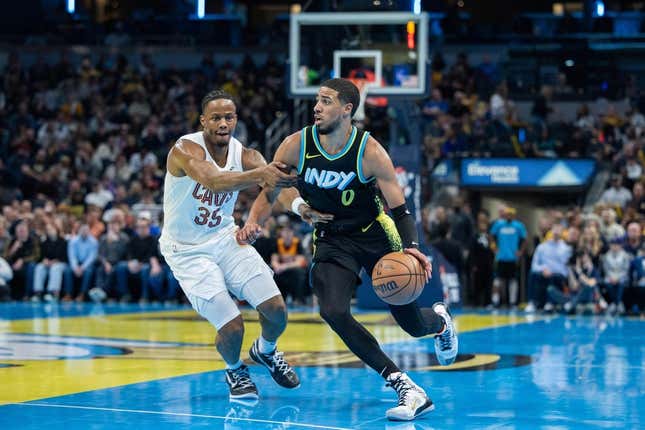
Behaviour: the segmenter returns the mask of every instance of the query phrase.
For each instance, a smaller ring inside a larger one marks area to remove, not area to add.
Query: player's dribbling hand
[[[425,255],[415,248],[404,248],[404,253],[411,255],[417,259],[422,265],[426,273],[426,282],[428,282],[432,275],[432,265],[426,255]]]
[[[300,209],[300,213],[302,220],[306,222],[311,225],[318,223],[328,223],[334,219],[334,215],[320,212],[315,210],[307,205],[301,205],[306,207],[304,209]]]
[[[287,173],[288,166],[281,162],[275,161],[262,168],[262,173],[263,183],[267,186],[273,188],[277,187],[281,188],[285,188],[293,186],[297,184],[297,176]]]
[[[258,237],[262,234],[262,228],[258,224],[254,223],[247,223],[240,229],[236,233],[236,241],[241,245],[249,245],[253,244]]]

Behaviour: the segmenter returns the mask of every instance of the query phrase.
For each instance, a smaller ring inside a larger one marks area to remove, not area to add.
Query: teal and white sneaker
[[[456,330],[451,317],[444,303],[438,302],[432,306],[433,310],[443,318],[445,323],[445,327],[443,331],[435,336],[435,352],[438,362],[444,366],[452,364],[454,362],[458,352],[458,340]]]

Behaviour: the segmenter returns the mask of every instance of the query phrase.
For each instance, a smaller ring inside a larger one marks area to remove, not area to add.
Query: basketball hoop
[[[388,101],[386,97],[368,97],[368,95],[370,88],[378,87],[382,86],[372,79],[366,78],[357,78],[349,76],[347,79],[354,83],[358,88],[360,96],[360,104],[354,116],[354,119],[359,122],[363,122],[365,118],[365,106],[369,105],[373,107],[387,107]]]
[[[365,118],[365,105],[370,84],[374,84],[366,79],[354,78],[349,78],[357,87],[359,91],[360,97],[359,105],[354,115],[354,119],[359,122],[363,122]]]

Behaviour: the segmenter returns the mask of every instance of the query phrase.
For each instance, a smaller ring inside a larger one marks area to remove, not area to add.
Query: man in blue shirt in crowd
[[[90,288],[94,272],[94,264],[96,260],[98,252],[98,242],[90,233],[89,225],[84,224],[79,229],[78,234],[71,239],[68,243],[68,254],[69,264],[74,277],[67,276],[65,280],[65,289],[66,294],[63,300],[70,301],[74,295],[73,278],[81,278],[81,289],[76,301],[83,301],[87,292]]]
[[[516,212],[514,208],[506,207],[502,209],[501,218],[496,221],[492,226],[490,232],[495,239],[497,248],[495,259],[496,264],[495,277],[493,284],[492,303],[493,307],[498,307],[501,301],[506,302],[507,290],[508,285],[508,302],[511,307],[517,306],[518,296],[518,262],[524,252],[527,234],[524,224],[518,220],[514,219]]]
[[[534,312],[538,308],[544,307],[545,312],[553,310],[553,305],[547,294],[547,290],[549,286],[553,286],[558,289],[562,290],[567,280],[568,274],[568,264],[572,255],[572,248],[562,239],[562,235],[564,227],[560,224],[554,224],[551,230],[552,236],[546,241],[538,245],[534,253],[531,266],[531,271],[534,281],[529,289],[529,303],[526,309],[527,312]]]

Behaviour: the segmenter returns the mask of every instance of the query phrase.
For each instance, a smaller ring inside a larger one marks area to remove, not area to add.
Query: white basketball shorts
[[[235,229],[226,229],[205,242],[197,245],[182,244],[163,236],[160,240],[160,250],[166,261],[195,310],[210,321],[218,329],[239,315],[239,311],[229,292],[239,299],[247,301],[254,308],[271,298],[281,294],[273,279],[273,273],[253,247],[249,245],[239,245],[235,239]]]

